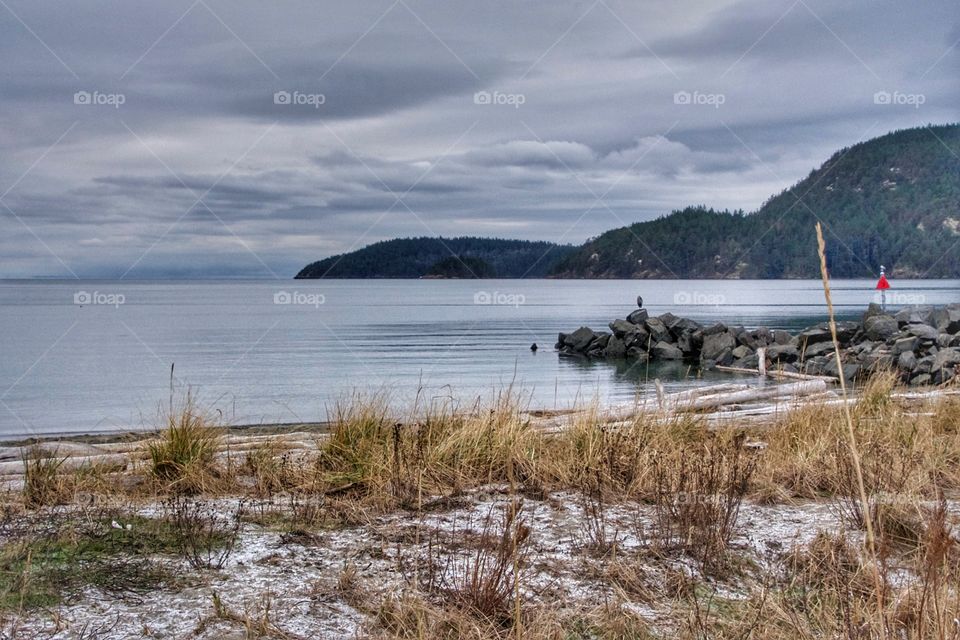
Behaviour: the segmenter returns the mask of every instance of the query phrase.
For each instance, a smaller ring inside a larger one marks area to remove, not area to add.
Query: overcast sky
[[[0,277],[99,277],[220,276],[289,277],[310,261],[392,237],[478,235],[579,243],[606,230],[696,204],[750,210],[802,177],[842,147],[898,128],[957,121],[960,101],[960,8],[955,0],[840,2],[833,0],[781,0],[642,2],[622,0],[362,0],[351,2],[0,0]],[[877,104],[876,92],[889,92],[892,104]]]

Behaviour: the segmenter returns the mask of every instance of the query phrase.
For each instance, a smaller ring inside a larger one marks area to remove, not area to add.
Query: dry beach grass
[[[383,396],[353,399],[337,408],[330,433],[299,449],[277,435],[240,449],[189,398],[167,418],[157,437],[132,448],[128,467],[69,466],[37,449],[25,451],[25,476],[5,494],[0,534],[0,605],[5,633],[12,637],[116,637],[144,633],[173,638],[183,631],[206,637],[375,637],[682,638],[960,637],[956,495],[960,485],[960,400],[948,394],[919,406],[892,400],[893,376],[876,375],[849,413],[859,450],[866,506],[861,499],[843,409],[820,405],[802,408],[763,426],[710,428],[700,414],[638,415],[626,424],[605,425],[591,409],[580,413],[571,429],[551,432],[538,429],[510,390],[466,412],[440,403],[402,417],[392,414]],[[863,530],[869,521],[876,536],[875,557],[865,548]]]

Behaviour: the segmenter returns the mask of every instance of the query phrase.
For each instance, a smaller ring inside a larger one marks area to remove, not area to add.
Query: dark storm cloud
[[[867,6],[806,0],[662,3],[626,1],[533,3],[438,0],[255,3],[209,0],[143,4],[112,0],[72,2],[9,0],[0,10],[0,247],[4,277],[37,275],[160,276],[288,276],[308,261],[384,238],[439,233],[581,241],[605,230],[695,203],[751,210],[844,146],[895,128],[957,119],[960,24],[955,3],[942,0],[911,5],[885,0]],[[873,93],[883,90],[924,95],[923,108],[874,104]]]

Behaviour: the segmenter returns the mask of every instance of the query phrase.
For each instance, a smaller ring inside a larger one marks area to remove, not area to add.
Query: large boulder
[[[902,370],[909,372],[913,372],[917,366],[917,359],[915,355],[912,351],[904,351],[899,354],[897,361],[897,367]]]
[[[572,333],[564,336],[564,345],[578,352],[585,352],[595,337],[594,331],[587,327],[581,327]]]
[[[789,344],[775,344],[766,348],[766,356],[772,363],[785,362],[793,362],[797,360],[799,356],[799,352],[796,346]]]
[[[731,354],[735,360],[740,360],[744,358],[753,353],[753,350],[748,346],[742,344],[733,349]]]
[[[813,345],[824,342],[832,342],[832,335],[829,328],[818,325],[803,330],[798,336],[799,340],[799,344],[801,348],[808,348]]]
[[[782,330],[773,330],[772,335],[773,343],[779,345],[785,345],[789,344],[793,341],[793,337],[789,332]]]
[[[668,338],[669,336],[669,332],[665,324],[659,318],[648,318],[644,324],[645,328],[652,338],[653,342],[655,343]]]
[[[679,339],[684,333],[692,333],[702,329],[702,327],[698,322],[684,318],[679,318],[667,326],[674,338]]]
[[[906,326],[905,332],[923,340],[936,341],[940,332],[935,328],[926,324],[910,324]]]
[[[909,324],[927,324],[931,326],[935,326],[933,319],[935,308],[926,304],[926,306],[910,307],[899,310],[894,317],[902,327]]]
[[[728,330],[726,325],[722,323],[716,323],[703,329],[704,337],[708,336],[727,332]]]
[[[834,349],[834,345],[832,340],[827,342],[819,342],[815,344],[807,346],[806,349],[801,349],[804,358],[808,359],[833,353]]]
[[[951,334],[957,334],[960,330],[960,304],[953,303],[943,308],[938,309],[933,313],[932,322],[939,331]]]
[[[895,341],[892,348],[892,352],[895,356],[905,352],[912,352],[916,350],[919,344],[919,339],[915,336],[910,336],[908,337],[901,338]]]
[[[898,333],[899,329],[899,323],[890,315],[881,314],[879,315],[872,315],[865,320],[864,325],[864,330],[868,339],[878,341],[884,341]]]
[[[619,319],[612,322],[608,325],[614,335],[619,338],[623,338],[623,336],[638,329],[637,325],[628,321]]]
[[[653,357],[658,360],[679,360],[683,359],[683,353],[677,346],[665,341],[660,341],[655,344],[651,350]]]
[[[857,377],[861,369],[861,365],[854,363],[842,363],[842,372],[844,380],[851,381]],[[841,369],[838,368],[836,358],[834,358],[827,361],[823,368],[823,374],[839,378]]]
[[[650,343],[650,337],[645,328],[639,326],[627,333],[623,337],[624,341],[628,349],[634,346],[641,348],[645,351]]]
[[[634,324],[638,325],[642,325],[647,320],[648,316],[648,312],[644,309],[635,310],[627,316],[627,321]]]
[[[641,346],[631,346],[627,348],[626,357],[629,359],[635,360],[642,363],[649,360],[649,354],[645,345]]]
[[[656,317],[664,324],[664,325],[668,330],[672,328],[673,324],[681,320],[681,318],[671,313],[668,312]]]
[[[883,309],[880,304],[874,303],[869,303],[867,310],[864,313],[862,317],[862,323],[865,324],[871,317],[883,315],[887,315]]]
[[[703,344],[701,351],[701,359],[717,361],[726,350],[732,353],[733,349],[737,347],[736,337],[731,332],[724,332],[704,335]]]
[[[701,328],[691,332],[685,332],[680,334],[677,340],[677,346],[687,355],[692,357],[699,353],[702,347],[704,337]]]
[[[604,350],[604,356],[608,358],[621,358],[625,357],[627,348],[625,342],[618,336],[615,335],[609,339]]]
[[[605,349],[612,335],[605,332],[596,332],[593,340],[589,345],[587,349],[587,354],[592,357],[603,357]]]
[[[935,357],[932,368],[935,371],[944,368],[953,368],[960,363],[960,349],[954,348],[946,348],[940,350]]]

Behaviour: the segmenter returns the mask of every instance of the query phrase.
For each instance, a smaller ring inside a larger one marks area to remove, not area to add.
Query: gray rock
[[[692,332],[685,332],[680,335],[677,340],[678,347],[687,355],[694,355],[701,350],[704,338],[703,335],[702,330],[699,329]]]
[[[895,318],[902,327],[908,324],[926,324],[934,327],[933,319],[934,307],[927,305],[902,309],[894,315]]]
[[[673,328],[673,324],[681,320],[681,318],[671,313],[668,312],[656,317],[664,324],[664,325],[668,330]]]
[[[664,341],[660,341],[654,345],[651,351],[654,358],[660,360],[680,360],[684,357],[682,351],[676,346],[670,343]]]
[[[941,350],[936,355],[932,367],[934,371],[943,368],[952,368],[960,363],[960,349],[954,348],[946,348]]]
[[[635,360],[642,363],[649,360],[649,355],[645,346],[642,347],[638,346],[632,346],[627,349],[626,357],[629,359]]]
[[[587,349],[587,354],[593,357],[602,357],[609,340],[612,336],[608,333],[604,332],[597,332],[594,339]]]
[[[772,342],[772,336],[769,329],[765,327],[761,327],[751,332],[751,334],[756,342],[756,347],[765,346]]]
[[[624,335],[624,340],[628,348],[635,346],[646,351],[648,344],[650,341],[650,337],[646,330],[642,327],[636,327],[634,330]]]
[[[658,342],[669,336],[669,332],[665,324],[659,318],[649,318],[645,321],[644,325],[648,333],[651,335],[654,342]]]
[[[618,336],[615,335],[609,339],[604,350],[604,356],[608,358],[621,358],[625,357],[627,348],[625,342]]]
[[[939,331],[933,327],[925,324],[909,324],[905,329],[906,332],[921,339],[935,341],[939,335]]]
[[[742,359],[754,352],[749,346],[742,345],[735,347],[732,351],[732,356],[736,359]]]
[[[716,323],[712,325],[703,329],[704,337],[708,336],[727,332],[727,326],[722,323]]]
[[[751,353],[743,357],[734,361],[732,366],[751,369],[757,369],[759,365],[759,358],[757,353]]]
[[[727,350],[731,351],[737,346],[735,337],[728,332],[705,335],[701,350],[701,359],[706,360],[716,360]]]
[[[702,329],[702,326],[697,322],[689,319],[679,318],[673,324],[667,325],[674,337],[678,338],[685,333],[692,333]]]
[[[773,342],[778,345],[785,345],[790,344],[793,339],[789,332],[782,330],[774,330],[772,333]]]
[[[932,376],[925,373],[914,376],[909,383],[912,386],[918,386],[927,385],[932,382]]]
[[[579,352],[585,352],[595,337],[594,331],[587,327],[580,327],[580,328],[564,337],[564,344]]]
[[[648,312],[643,309],[638,309],[630,313],[627,317],[627,321],[634,324],[638,325],[642,325],[647,320],[648,316]]]
[[[623,336],[638,329],[637,325],[628,321],[618,319],[610,323],[609,327],[615,336],[619,338],[623,338]]]
[[[906,351],[901,353],[900,352],[897,362],[897,367],[902,370],[912,372],[916,369],[917,363],[917,359],[915,355],[912,351]]]
[[[856,363],[843,363],[842,368],[844,380],[853,380],[859,373],[861,369],[860,365]],[[836,357],[827,361],[823,368],[823,373],[830,376],[839,377],[839,370],[837,366]]]
[[[938,309],[934,311],[932,319],[932,324],[941,332],[952,334],[957,334],[960,330],[960,304],[950,304],[943,308]]]
[[[865,320],[864,325],[864,329],[868,339],[884,341],[899,332],[899,325],[893,317],[888,315],[872,315]]]
[[[807,347],[803,352],[803,356],[808,359],[828,354],[834,352],[834,346],[832,341],[827,342],[820,342]]]
[[[860,363],[864,369],[872,371],[890,370],[894,367],[897,361],[896,357],[889,353],[883,352],[876,352],[865,357]]]
[[[919,344],[919,341],[917,337],[907,337],[896,340],[892,348],[892,352],[895,356],[905,352],[912,352],[916,350]]]
[[[864,313],[862,317],[862,323],[866,324],[867,320],[872,317],[882,315],[886,315],[886,313],[879,304],[875,303],[869,303],[867,310]]]
[[[803,362],[803,373],[811,375],[823,375],[825,367],[828,359],[822,356],[819,356]]]
[[[956,369],[951,367],[949,368],[944,368],[936,370],[931,374],[934,384],[941,384],[949,381],[956,376]]]
[[[914,371],[918,373],[929,373],[933,370],[933,366],[936,359],[936,355],[929,355],[918,359],[915,368],[914,366]]]
[[[847,345],[852,341],[860,330],[860,324],[852,321],[842,321],[836,323],[837,338],[841,345]],[[823,326],[827,326],[825,322]]]
[[[788,344],[774,344],[766,349],[766,356],[772,363],[785,362],[792,362],[798,359],[799,355],[799,351],[794,345]]]
[[[937,336],[936,345],[940,348],[955,346],[951,344],[957,337],[946,333],[942,333]]]
[[[716,363],[724,366],[728,366],[732,364],[734,360],[731,349],[724,349],[724,350],[715,361]]]
[[[748,347],[752,350],[757,348],[758,343],[752,332],[742,330],[737,332],[736,336],[736,340],[739,345]]]
[[[804,329],[798,336],[801,349],[805,346],[808,348],[815,344],[825,342],[832,342],[832,335],[829,329],[817,326]]]

